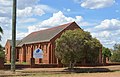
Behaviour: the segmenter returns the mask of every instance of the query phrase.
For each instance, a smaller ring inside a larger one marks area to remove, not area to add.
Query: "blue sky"
[[[21,39],[30,33],[34,31],[46,29],[51,27],[58,26],[58,25],[74,21],[83,29],[86,31],[89,31],[93,37],[95,37],[100,40],[101,43],[106,47],[112,48],[115,43],[120,43],[120,36],[119,38],[120,32],[120,0],[17,0],[17,39]],[[7,39],[11,39],[11,23],[12,19],[11,15],[12,11],[12,0],[0,0],[0,25],[3,29],[4,30],[4,34],[2,35],[2,39],[1,44],[4,46],[6,42]]]

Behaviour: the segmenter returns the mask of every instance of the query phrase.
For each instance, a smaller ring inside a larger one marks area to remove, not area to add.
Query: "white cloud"
[[[115,41],[109,40],[105,40],[103,41],[104,45],[113,45],[117,42]]]
[[[17,5],[18,9],[24,9],[26,7],[32,7],[36,5],[37,5],[40,0],[17,0]]]
[[[0,17],[0,24],[3,25],[3,23],[5,27],[5,24],[10,24],[10,19],[6,17]]]
[[[98,26],[97,24],[94,28],[91,28],[86,30],[90,31],[93,36],[98,38],[101,42],[101,43],[107,47],[109,46],[110,47],[114,47],[112,46],[116,43],[120,43],[120,36],[119,38],[120,32],[120,20],[116,19],[106,19],[102,21],[101,22]]]
[[[105,30],[111,30],[109,31],[113,30],[117,30],[120,29],[120,20],[114,19],[108,20],[110,19],[106,19],[102,21],[101,24],[95,27],[96,29]]]
[[[0,0],[0,17],[9,17],[10,19],[11,13],[10,10],[11,12],[12,0]]]
[[[35,9],[33,11],[34,14],[39,16],[43,16],[41,15],[45,14],[44,10],[37,6],[35,6]]]
[[[17,35],[18,37],[16,38],[20,39],[24,38],[22,37],[25,36],[32,32],[39,30],[41,30],[56,26],[60,25],[61,24],[65,24],[66,23],[75,21],[81,26],[86,23],[88,22],[85,22],[82,16],[76,16],[75,18],[69,17],[67,17],[60,11],[56,13],[53,13],[53,16],[46,20],[44,20],[35,25],[31,26],[28,27],[28,32],[24,33],[22,32],[18,32]],[[22,36],[21,37],[21,35],[22,35]]]
[[[93,33],[91,34],[95,37],[102,38],[109,38],[111,36],[111,32],[107,31],[102,31],[98,33]]]
[[[66,23],[76,21],[81,27],[83,24],[87,24],[88,23],[84,21],[82,16],[76,16],[75,18],[69,17],[67,17],[60,11],[56,13],[53,13],[53,16],[48,19],[38,23],[38,24],[28,27],[28,31],[31,32],[38,30],[42,29],[40,28],[44,29],[55,26]]]
[[[20,32],[17,31],[16,35],[17,34],[16,40],[17,39],[18,40],[24,39],[23,38],[28,35],[28,33]]]
[[[41,5],[36,5],[35,8],[43,10],[43,11],[53,13],[57,11],[58,10],[54,9],[51,7],[47,5],[39,4]]]
[[[10,27],[11,23],[11,19],[10,19],[6,17],[0,17],[0,26],[1,26],[3,30],[2,41],[0,41],[3,46],[4,46],[5,43],[7,38],[8,39],[9,39],[11,35],[11,25]]]
[[[17,16],[20,17],[28,17],[33,15],[32,10],[33,10],[32,7],[26,7],[25,9],[19,10],[18,8],[17,12]]]
[[[41,16],[46,13],[48,12],[51,13],[55,12],[56,10],[51,7],[47,5],[39,4],[38,2],[41,0],[17,0],[17,13],[18,17],[29,17],[34,15]],[[11,18],[12,4],[12,0],[0,0],[0,10],[1,16],[7,17]]]
[[[29,17],[34,15],[37,16],[41,16],[47,12],[51,12],[50,13],[56,12],[56,10],[46,5],[35,5],[30,7],[26,7],[23,9],[18,9],[17,12],[18,17]]]
[[[26,23],[36,22],[38,20],[35,18],[25,18],[18,20],[19,22],[18,23],[20,24],[23,23],[21,24]]]
[[[12,0],[0,0],[0,6],[2,6],[7,7],[12,6]]]
[[[115,0],[73,0],[76,2],[80,4],[81,6],[82,7],[92,9],[96,9],[103,8],[111,6],[115,3]]]

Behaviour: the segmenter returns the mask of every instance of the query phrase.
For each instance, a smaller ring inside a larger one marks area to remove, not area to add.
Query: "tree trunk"
[[[76,61],[73,62],[71,61],[70,60],[69,69],[70,72],[74,71],[74,66],[76,63]]]
[[[70,71],[68,72],[72,72],[73,67],[72,66],[72,62],[70,61],[68,70]]]
[[[70,61],[69,65],[69,69],[72,69],[72,62]]]
[[[72,64],[73,69],[76,63],[76,59]]]
[[[11,70],[14,74],[15,72],[15,68],[16,54],[16,1],[18,0],[13,0],[13,8],[12,21],[12,45],[11,58]]]

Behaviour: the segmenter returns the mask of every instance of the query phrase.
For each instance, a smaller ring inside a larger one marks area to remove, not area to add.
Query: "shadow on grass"
[[[100,72],[98,73],[105,72],[115,72],[117,70],[114,70],[114,71],[107,68],[76,68],[72,69],[66,68],[66,69],[58,71],[50,70],[52,71],[24,71],[21,73],[30,73],[28,74],[37,73],[48,74],[52,74],[50,73],[55,74],[61,74],[74,73],[95,73]]]
[[[64,69],[63,73],[64,72],[68,72],[79,73],[91,73],[104,72],[112,72],[112,71],[106,68],[77,68],[71,69],[67,68],[69,69]]]

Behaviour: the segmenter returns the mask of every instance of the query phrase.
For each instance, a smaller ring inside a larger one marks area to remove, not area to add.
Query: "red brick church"
[[[41,63],[46,64],[58,64],[58,60],[55,56],[55,40],[61,36],[61,34],[67,30],[70,30],[79,29],[77,28],[82,29],[74,22],[69,23],[65,24],[55,27],[44,30],[37,31],[33,32],[21,40],[17,40],[16,43],[16,61],[21,62],[19,63],[25,62],[30,63],[30,58],[33,58],[33,51],[38,48],[41,49],[42,49],[43,53],[43,57],[42,59],[38,58],[35,58],[35,63],[37,64]],[[11,40],[7,40],[5,47],[6,54],[6,58],[7,62],[11,62]],[[99,62],[100,64],[102,59],[101,52],[100,50],[99,59],[98,57]]]

